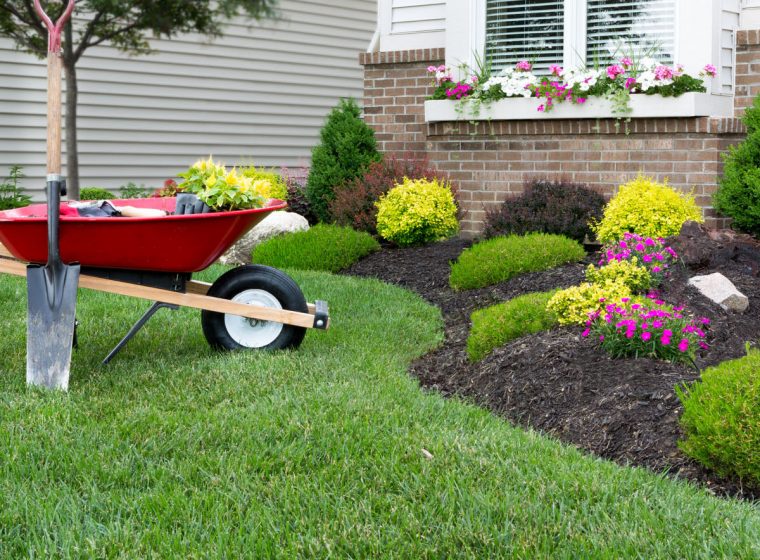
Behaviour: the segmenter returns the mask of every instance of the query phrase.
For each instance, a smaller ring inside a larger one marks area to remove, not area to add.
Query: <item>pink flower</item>
[[[586,328],[583,332],[581,336],[584,337],[584,338],[589,336],[590,330],[589,328]]]
[[[627,249],[628,246],[626,242],[625,241],[621,241],[620,243],[620,247],[624,249]]]
[[[605,336],[604,338],[604,335],[599,335],[599,340],[600,342],[604,340]]]
[[[699,319],[699,322],[705,325],[709,325],[711,320],[705,317],[703,317]]]
[[[539,112],[543,112],[545,111],[545,107],[544,104],[542,104],[538,106],[537,111]]]
[[[432,66],[428,66],[427,69],[428,72],[437,72],[438,70],[438,68],[434,66],[430,65]]]
[[[636,84],[636,79],[632,77],[630,77],[626,79],[624,86],[627,89],[632,89]]]
[[[689,343],[688,339],[684,338],[679,342],[678,348],[680,352],[684,352],[688,351]]]
[[[654,266],[652,269],[652,270],[654,273],[658,273],[662,271],[661,267],[657,266]]]
[[[645,244],[648,246],[654,246],[655,244],[654,240],[653,240],[650,238],[646,238],[645,240]]]
[[[578,104],[582,104],[586,102],[587,99],[585,98],[577,98],[576,101]]]
[[[717,70],[715,66],[711,64],[706,64],[703,70],[705,74],[712,77],[716,77],[717,73]]]
[[[637,243],[635,247],[636,250],[639,251],[644,251],[645,249],[644,244],[640,243]]]
[[[663,335],[661,338],[661,344],[665,345],[665,346],[669,345],[671,341],[670,337],[666,337],[663,333]]]
[[[516,69],[524,71],[530,71],[532,68],[532,64],[526,60],[525,60],[518,62],[516,65]]]
[[[673,78],[673,70],[666,66],[661,65],[655,68],[654,73],[656,79],[663,80],[668,80]]]
[[[550,64],[549,69],[550,73],[555,76],[561,76],[564,72],[562,66],[555,64]]]
[[[646,331],[641,334],[641,339],[645,341],[649,341],[651,338],[651,333],[647,331]]]
[[[625,70],[621,66],[617,65],[611,65],[606,68],[606,72],[609,78],[614,80],[618,75],[623,74]]]
[[[642,258],[645,263],[649,263],[653,260],[651,255],[643,255],[643,257]]]
[[[704,350],[708,349],[710,347],[705,343],[700,341],[699,344],[700,348]]]
[[[620,60],[620,64],[621,64],[625,67],[629,67],[633,66],[633,64],[632,60],[628,57],[625,57]]]

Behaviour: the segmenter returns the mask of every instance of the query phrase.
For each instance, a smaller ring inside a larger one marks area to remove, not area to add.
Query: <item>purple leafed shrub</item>
[[[523,194],[505,199],[504,203],[495,209],[487,210],[484,234],[487,238],[511,234],[523,235],[530,232],[539,232],[563,235],[581,242],[590,233],[589,220],[601,218],[605,200],[602,195],[583,185],[564,180],[552,181],[536,179],[528,183]]]

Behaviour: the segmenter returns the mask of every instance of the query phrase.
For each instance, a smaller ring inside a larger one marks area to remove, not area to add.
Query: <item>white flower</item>
[[[641,73],[637,78],[637,82],[639,86],[642,91],[646,91],[650,88],[654,86],[656,82],[656,77],[653,71],[649,70]]]
[[[642,70],[652,70],[656,67],[660,65],[660,63],[654,59],[650,57],[644,57],[639,61],[639,65]]]

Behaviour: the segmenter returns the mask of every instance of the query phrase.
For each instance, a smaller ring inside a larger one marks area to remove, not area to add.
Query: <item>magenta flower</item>
[[[645,263],[651,263],[653,259],[651,255],[645,254],[642,258]]]
[[[611,65],[606,68],[606,72],[609,78],[614,80],[618,75],[623,74],[625,70],[621,66],[617,65]]]
[[[684,338],[679,342],[678,348],[680,352],[684,352],[688,351],[689,343],[688,339]]]
[[[666,66],[661,65],[655,68],[654,73],[656,79],[663,80],[668,80],[673,78],[673,70]]]
[[[652,270],[654,273],[658,273],[662,271],[661,267],[657,266],[654,266],[652,269]]]
[[[651,338],[651,332],[646,331],[641,334],[641,339],[645,341],[649,341]]]
[[[711,320],[705,317],[703,317],[699,319],[700,323],[704,324],[705,325],[709,325]]]
[[[620,64],[624,66],[625,67],[629,67],[633,66],[633,62],[629,57],[625,57],[620,60]]]
[[[582,104],[586,102],[587,99],[585,98],[577,98],[577,100],[576,100],[578,104]]]
[[[530,71],[532,68],[532,64],[526,60],[525,60],[518,62],[516,65],[516,69],[524,71]]]
[[[621,241],[620,243],[620,247],[624,249],[627,249],[628,245],[625,241]]]
[[[640,243],[637,243],[635,247],[636,250],[639,251],[644,251],[645,249],[645,248],[644,244]]]
[[[555,76],[560,76],[564,73],[562,66],[555,64],[550,64],[549,69],[550,73]]]
[[[537,111],[539,112],[543,112],[545,111],[545,107],[544,104],[542,104],[538,106]]]
[[[604,340],[605,336],[604,338],[604,335],[599,335],[599,338],[600,342]]]
[[[630,90],[631,89],[636,85],[636,78],[630,77],[626,79],[624,86],[625,88]]]
[[[661,338],[661,343],[666,346],[670,344],[671,340],[670,337],[666,337],[663,333],[663,335]]]
[[[582,336],[584,338],[589,336],[590,330],[591,329],[587,328],[583,331]]]
[[[645,239],[645,244],[648,246],[654,246],[655,244],[654,240],[653,240],[649,237]]]
[[[716,77],[717,73],[717,70],[715,66],[711,64],[706,64],[703,70],[705,74],[712,77]]]

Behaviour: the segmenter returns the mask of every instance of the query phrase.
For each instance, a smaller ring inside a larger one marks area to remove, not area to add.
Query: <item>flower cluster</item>
[[[199,199],[215,210],[234,210],[263,207],[265,200],[258,192],[256,183],[250,178],[238,173],[235,168],[228,171],[225,166],[214,162],[211,157],[207,160],[199,160],[185,172],[178,175],[186,180],[175,187],[177,191],[189,192],[197,195]]]
[[[592,334],[598,338],[602,347],[614,357],[651,357],[675,361],[688,361],[693,362],[697,348],[704,349],[709,348],[704,341],[706,335],[703,329],[711,322],[704,317],[695,322],[684,314],[683,307],[670,307],[654,294],[648,294],[649,303],[630,303],[628,298],[623,298],[617,302],[606,305],[603,311],[599,311],[590,315],[582,336],[587,337]]]
[[[439,86],[446,82],[453,82],[451,70],[444,65],[436,66],[430,65],[427,69],[428,72],[434,74],[434,85]]]
[[[483,90],[499,97],[531,97],[538,83],[538,77],[531,72],[533,66],[527,61],[522,61],[517,63],[514,68],[506,68],[497,75],[490,78],[483,84]]]
[[[670,265],[677,260],[677,254],[672,248],[665,246],[662,239],[654,239],[650,237],[643,237],[635,233],[626,232],[622,241],[603,247],[602,256],[599,262],[599,266],[609,265],[610,263],[634,260],[639,265],[647,269],[652,277],[652,286],[658,286],[664,278]]]

